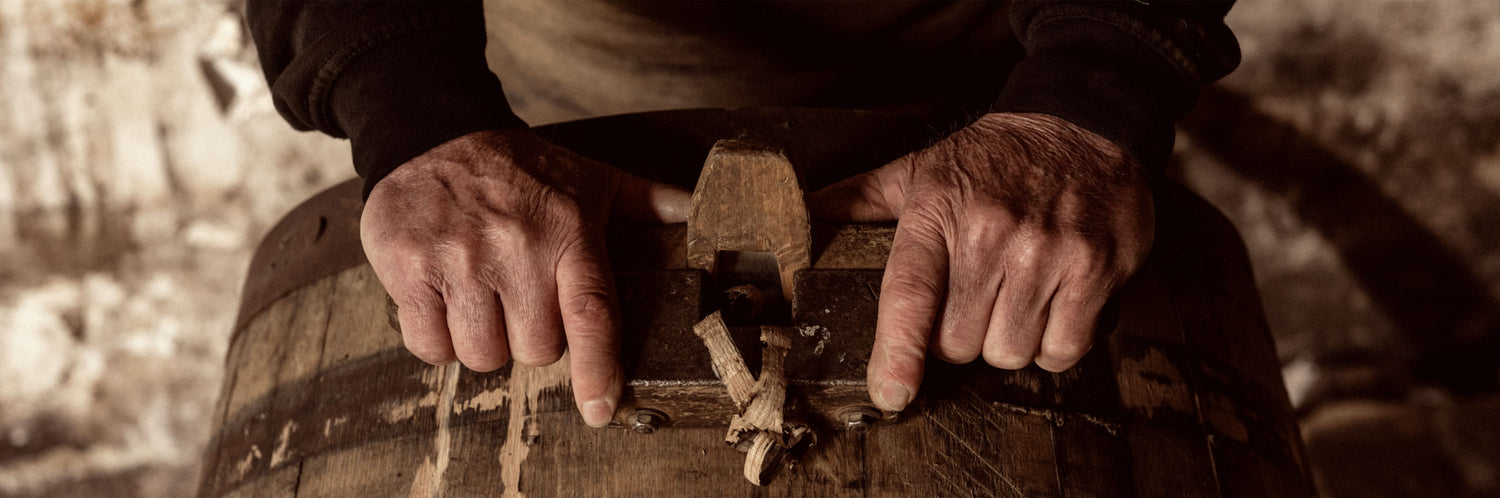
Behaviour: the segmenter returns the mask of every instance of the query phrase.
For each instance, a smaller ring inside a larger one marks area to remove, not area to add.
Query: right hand
[[[611,216],[634,221],[670,223],[684,221],[691,194],[676,187],[642,179],[548,143],[528,130],[494,130],[470,133],[436,147],[398,167],[373,188],[362,212],[361,241],[376,275],[399,308],[398,314],[406,349],[428,363],[443,364],[458,360],[473,371],[493,371],[511,360],[536,367],[558,361],[566,343],[576,404],[588,425],[598,427],[608,424],[621,395],[619,312],[605,250],[604,227]]]

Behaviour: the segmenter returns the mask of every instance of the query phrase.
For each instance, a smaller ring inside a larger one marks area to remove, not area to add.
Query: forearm
[[[485,36],[482,1],[341,1],[251,0],[247,7],[249,22],[278,111],[297,129],[321,131],[351,141],[356,169],[365,180],[365,192],[398,166],[429,149],[457,137],[479,130],[526,127],[507,106],[499,81],[488,70],[484,56]]]
[[[1026,57],[1017,67],[992,110],[1000,112],[1036,112],[1057,116],[1111,140],[1149,170],[1158,172],[1170,155],[1174,136],[1172,124],[1192,108],[1202,86],[1228,74],[1239,64],[1239,47],[1223,20],[1233,1],[1224,0],[1133,2],[1019,0],[1012,7],[1012,26],[1028,52]]]

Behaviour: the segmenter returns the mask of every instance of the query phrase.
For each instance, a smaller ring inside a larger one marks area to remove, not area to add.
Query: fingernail
[[[907,388],[899,383],[895,382],[887,382],[881,389],[879,393],[880,399],[876,400],[878,407],[883,410],[888,411],[902,411],[911,400],[911,391]]]
[[[581,413],[587,425],[596,428],[606,427],[612,419],[614,409],[611,403],[602,399],[590,401],[584,404]]]

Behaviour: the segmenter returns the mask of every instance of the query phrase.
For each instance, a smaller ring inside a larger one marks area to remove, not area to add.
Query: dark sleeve
[[[1012,6],[1011,23],[1028,54],[1015,68],[993,110],[1004,112],[1038,112],[1060,117],[1113,141],[1151,171],[1159,172],[1171,154],[1174,138],[1173,124],[1194,106],[1202,86],[1225,76],[1239,64],[1239,46],[1223,20],[1233,0],[1072,1],[1017,0]]]
[[[523,128],[527,125],[511,112],[497,78],[488,69],[484,54],[486,40],[482,0],[451,1],[371,0],[249,0],[247,7],[247,19],[278,111],[298,130],[318,130],[338,138],[350,138],[355,168],[365,181],[364,194],[400,164],[446,141],[474,131],[503,128]]]

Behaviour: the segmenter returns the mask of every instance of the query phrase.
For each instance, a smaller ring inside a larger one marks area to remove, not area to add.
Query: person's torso
[[[1021,51],[1008,26],[1006,2],[974,1],[717,1],[487,0],[485,12],[489,36],[487,56],[517,114],[534,125],[620,113],[683,108],[763,106],[807,106],[880,109],[922,112],[981,104],[996,95]]]

